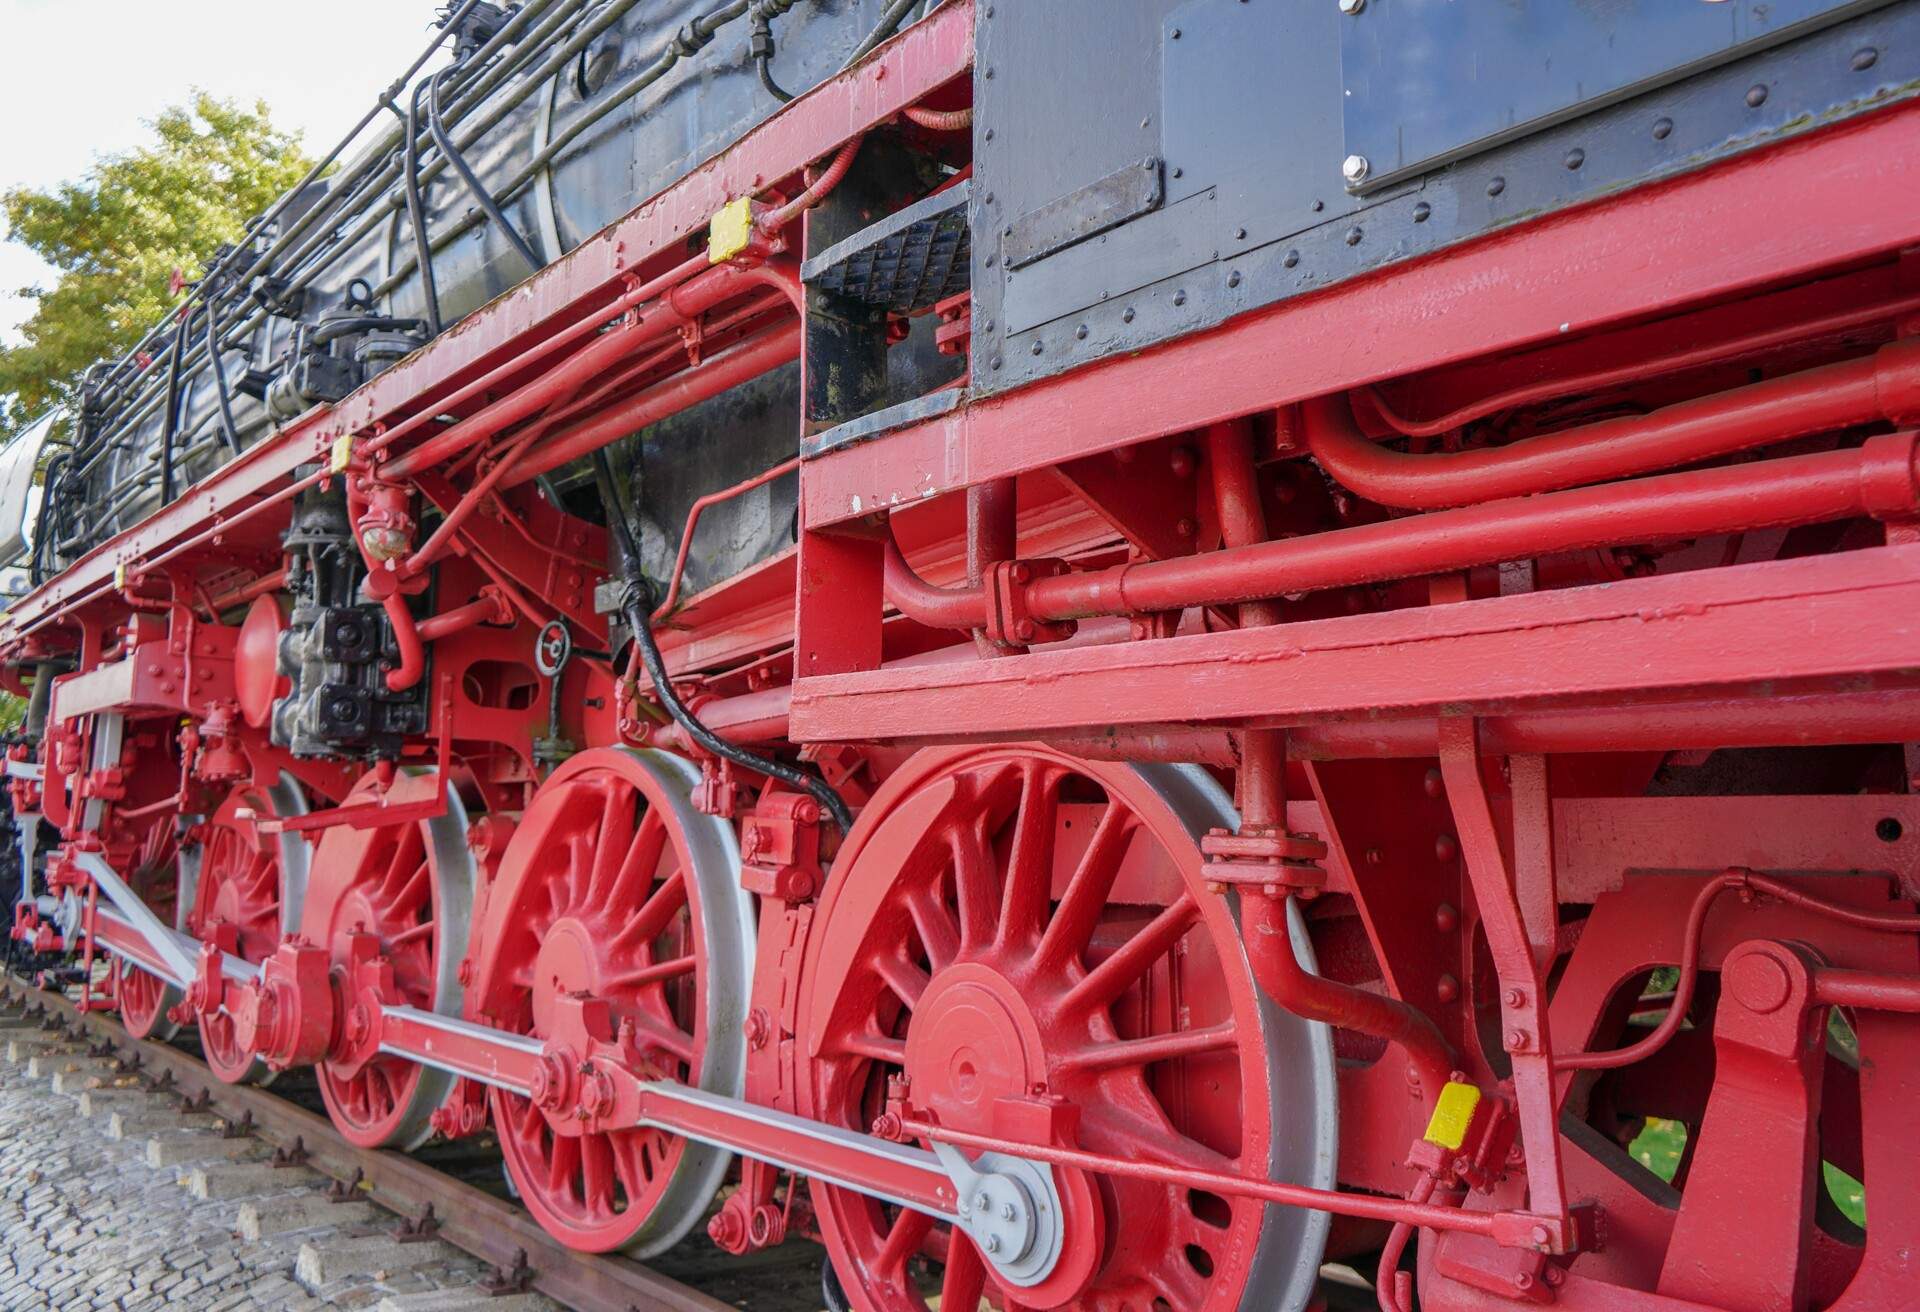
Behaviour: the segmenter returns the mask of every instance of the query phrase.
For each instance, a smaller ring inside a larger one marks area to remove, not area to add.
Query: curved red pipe
[[[404,596],[394,591],[384,599],[383,606],[391,622],[401,657],[400,665],[386,674],[386,684],[390,691],[400,692],[412,687],[423,677],[425,670],[425,651],[419,633]]]
[[[1287,905],[1291,895],[1272,896],[1253,888],[1242,889],[1243,936],[1255,979],[1279,1006],[1297,1016],[1377,1037],[1401,1048],[1419,1080],[1424,1104],[1431,1105],[1455,1069],[1450,1048],[1434,1022],[1422,1011],[1398,999],[1334,981],[1307,971],[1299,964],[1288,928]]]
[[[1492,448],[1418,455],[1385,448],[1360,433],[1344,397],[1322,397],[1302,404],[1303,443],[1328,474],[1349,489],[1379,504],[1406,509],[1438,509],[1585,485],[1693,463],[1815,433],[1920,414],[1920,346],[1907,341],[1883,348],[1873,356],[1831,365],[1664,407],[1645,415],[1609,419]]]

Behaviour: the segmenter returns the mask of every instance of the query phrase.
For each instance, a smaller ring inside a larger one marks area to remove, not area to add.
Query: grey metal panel
[[[1159,20],[1156,75],[1139,77],[1137,60],[1107,71],[1072,56],[1078,14],[1056,21],[1053,6],[999,4],[981,9],[976,131],[973,394],[984,395],[1220,324],[1228,318],[1573,205],[1694,169],[1887,104],[1920,91],[1920,0],[1900,0],[1359,197],[1344,183],[1338,9],[1332,0],[1187,0],[1153,7]],[[1161,140],[1126,144],[1163,154],[1168,190],[1166,208],[1023,268],[1007,270],[998,249],[1007,220],[1093,179],[1096,165],[1076,167],[1107,135],[1146,120]],[[1125,84],[1131,102],[1102,101],[1100,117],[1073,110],[1075,87]],[[1044,46],[1051,57],[1015,64],[1045,86],[1008,84],[993,55]],[[1042,145],[1000,125],[1049,114],[1056,131]]]
[[[1455,0],[1369,0],[1339,20],[1346,153],[1368,161],[1367,187],[1445,163],[1560,120],[1672,82],[1736,56],[1882,4],[1887,0],[1681,0],[1510,0],[1506,3],[1459,3]]]

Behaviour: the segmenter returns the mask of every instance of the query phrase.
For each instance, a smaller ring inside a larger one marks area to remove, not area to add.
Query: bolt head
[[[1341,13],[1351,16],[1359,14],[1365,8],[1365,0],[1339,0],[1339,8]]]
[[[994,1234],[990,1234],[986,1236],[984,1245],[986,1252],[990,1254],[996,1254],[1000,1249],[1002,1245],[999,1235]]]
[[[1348,183],[1353,184],[1364,180],[1370,172],[1370,163],[1364,156],[1357,154],[1349,154],[1342,162],[1342,175]]]

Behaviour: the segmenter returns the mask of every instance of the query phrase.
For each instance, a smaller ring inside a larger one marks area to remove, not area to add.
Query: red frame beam
[[[1032,654],[974,665],[908,667],[813,677],[797,683],[790,703],[791,736],[795,742],[938,738],[962,724],[977,737],[1095,731],[1179,720],[1292,724],[1327,719],[1505,713],[1531,706],[1642,702],[1693,694],[1776,696],[1789,691],[1909,687],[1920,681],[1920,546],[1897,546],[1262,628]]]

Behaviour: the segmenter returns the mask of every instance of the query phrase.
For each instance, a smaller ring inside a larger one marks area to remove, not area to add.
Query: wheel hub
[[[999,1098],[1025,1096],[1046,1079],[1047,1063],[1040,1028],[1028,1004],[1014,984],[992,968],[975,962],[962,962],[946,968],[933,978],[906,1035],[906,1067],[915,1106],[934,1112],[943,1126],[977,1132],[991,1132],[993,1109]]]

